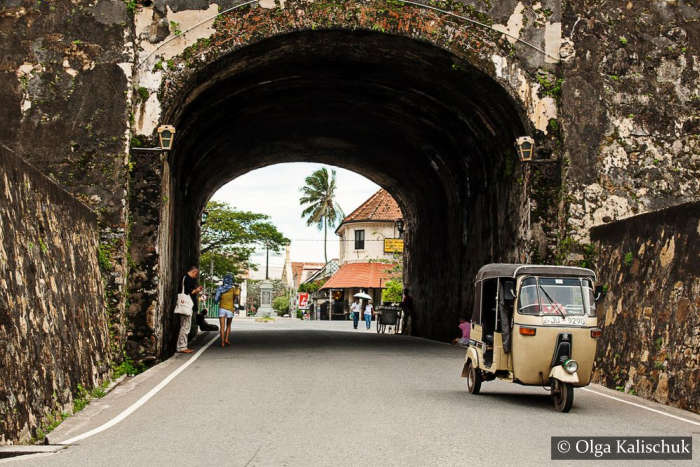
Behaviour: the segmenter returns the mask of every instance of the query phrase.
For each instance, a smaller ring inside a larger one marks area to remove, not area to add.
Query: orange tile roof
[[[390,278],[389,271],[393,266],[392,264],[380,263],[346,263],[323,285],[322,289],[365,288],[378,288],[383,287]]]
[[[385,189],[380,189],[366,201],[345,218],[336,231],[344,224],[351,222],[368,221],[388,221],[393,222],[403,217],[401,210],[392,196]]]
[[[292,277],[295,285],[299,285],[301,277],[305,268],[319,269],[323,267],[325,263],[305,262],[291,262],[292,273]]]

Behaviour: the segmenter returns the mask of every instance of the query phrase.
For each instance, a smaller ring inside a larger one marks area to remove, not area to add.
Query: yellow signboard
[[[384,253],[402,253],[404,248],[404,240],[396,238],[384,238]]]

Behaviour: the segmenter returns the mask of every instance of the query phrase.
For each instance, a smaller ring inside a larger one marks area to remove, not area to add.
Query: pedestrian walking
[[[373,311],[373,306],[371,302],[371,300],[368,300],[364,310],[364,318],[366,325],[366,329],[370,330]]]
[[[198,309],[198,304],[197,295],[204,289],[198,285],[197,280],[199,270],[197,266],[191,266],[183,278],[181,287],[182,295],[190,296],[191,306],[188,303],[185,310],[179,303],[175,311],[180,319],[179,324],[180,328],[176,347],[176,351],[182,353],[191,353],[194,351],[188,347],[188,336],[190,331],[192,319],[192,313],[197,313]],[[178,298],[180,302],[180,295]]]
[[[234,303],[235,293],[233,276],[230,274],[226,274],[223,279],[222,284],[217,289],[215,295],[214,302],[219,304],[219,313],[221,340],[221,348],[229,344],[229,338],[233,316],[233,311],[235,307]]]
[[[402,334],[410,335],[413,318],[413,300],[409,293],[409,289],[404,287],[401,307],[403,316],[402,317],[403,320],[401,328]]]
[[[353,321],[353,325],[354,329],[357,329],[358,327],[360,312],[362,307],[359,299],[356,299],[351,305],[351,312]]]

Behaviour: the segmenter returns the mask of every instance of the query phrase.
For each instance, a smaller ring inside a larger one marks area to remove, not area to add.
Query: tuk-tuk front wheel
[[[466,377],[467,387],[468,391],[472,394],[477,394],[479,393],[482,381],[481,372],[476,368],[474,366],[470,359],[467,364],[467,368]]]
[[[574,397],[574,389],[572,385],[568,383],[565,383],[555,379],[552,384],[552,398],[555,409],[563,413],[569,412],[572,406]]]

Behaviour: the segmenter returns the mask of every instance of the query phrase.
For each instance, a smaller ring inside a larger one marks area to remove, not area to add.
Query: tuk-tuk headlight
[[[575,373],[578,369],[578,364],[575,360],[571,359],[569,359],[563,363],[563,366],[566,371],[571,374]]]

